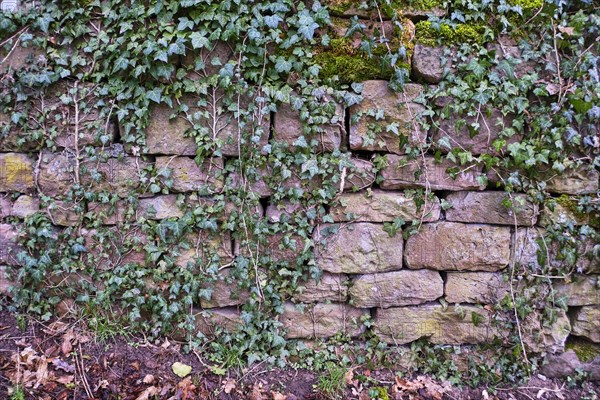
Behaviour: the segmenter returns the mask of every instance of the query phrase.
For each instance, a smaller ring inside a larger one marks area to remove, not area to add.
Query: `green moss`
[[[596,356],[600,355],[600,345],[578,338],[573,338],[568,341],[566,345],[566,349],[572,349],[575,353],[581,362],[591,362]]]
[[[378,386],[371,389],[377,392],[377,394],[375,398],[381,400],[388,400],[390,399],[389,396],[387,389],[383,387],[379,386]]]
[[[528,14],[532,12],[535,12],[541,8],[543,4],[543,0],[509,0],[508,3],[512,6],[520,6],[523,11],[523,15]]]
[[[483,43],[483,27],[478,25],[466,24],[459,24],[454,28],[447,24],[440,24],[439,29],[435,29],[430,21],[421,21],[416,24],[416,37],[418,42],[430,46],[434,46],[440,44],[449,45],[467,42],[470,43]]]
[[[398,0],[390,2],[390,5],[382,5],[382,11],[386,16],[391,17],[399,12],[401,13],[404,10],[409,9],[419,11],[423,11],[430,10],[434,8],[442,5],[443,1],[439,0]]]
[[[579,203],[577,199],[564,194],[559,197],[555,199],[556,203],[562,207],[569,212],[572,213],[577,220],[594,227],[600,226],[600,215],[597,213],[591,213],[589,214],[581,211],[579,207]]]

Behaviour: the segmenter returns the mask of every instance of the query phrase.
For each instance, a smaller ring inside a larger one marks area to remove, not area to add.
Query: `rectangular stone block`
[[[600,172],[591,165],[581,165],[581,166],[565,170],[562,174],[558,174],[554,171],[547,174],[552,174],[552,177],[546,180],[546,189],[551,193],[579,195],[580,194],[595,194],[599,189]]]
[[[69,191],[75,183],[75,175],[74,171],[76,167],[75,158],[63,153],[54,153],[43,151],[41,158],[40,169],[38,177],[38,182],[41,190],[44,195],[52,197],[60,197]]]
[[[178,195],[161,195],[156,197],[140,199],[138,211],[136,211],[137,219],[144,218],[154,220],[160,220],[170,218],[178,218],[184,215],[183,207],[184,209],[183,201],[178,203]]]
[[[0,153],[0,192],[29,192],[35,190],[33,168],[34,162],[28,155],[17,153]]]
[[[309,211],[316,212],[314,207],[310,207],[309,209],[303,208],[303,205],[299,203],[293,203],[287,200],[283,200],[278,204],[268,204],[266,208],[265,214],[269,222],[274,223],[285,221],[289,221],[295,215],[300,215],[305,216]]]
[[[444,283],[441,276],[438,272],[430,270],[404,270],[374,274],[361,275],[353,279],[349,291],[350,300],[352,305],[359,308],[368,308],[375,307],[384,308],[420,304],[435,300],[443,296],[444,290]]]
[[[594,213],[586,213],[583,208],[579,209],[579,198],[563,195],[557,198],[551,198],[545,201],[542,209],[540,215],[539,225],[546,227],[552,226],[556,224],[589,225],[600,229],[600,216]]]
[[[205,289],[211,289],[212,291],[209,299],[200,297],[200,304],[202,308],[212,308],[232,306],[244,304],[250,296],[250,291],[239,286],[240,281],[233,276],[233,268],[227,268],[219,271],[219,279],[202,286]]]
[[[185,240],[187,245],[178,250],[175,263],[181,267],[190,267],[199,266],[202,270],[207,267],[213,262],[218,262],[221,266],[230,264],[234,258],[231,235],[227,232],[211,232],[202,230],[198,230],[186,235]]]
[[[506,295],[510,293],[510,283],[505,281],[501,273],[475,272],[448,272],[445,287],[445,298],[447,302],[452,303],[498,304]]]
[[[527,351],[538,353],[545,352],[550,354],[555,353],[561,353],[565,351],[565,345],[568,337],[571,332],[571,324],[569,318],[564,310],[557,310],[554,321],[550,321],[547,316],[543,316],[541,312],[537,310],[528,314],[525,318],[521,320],[522,337]]]
[[[75,225],[82,220],[83,216],[85,213],[85,205],[81,203],[75,203],[56,200],[50,204],[47,209],[47,214],[54,225],[65,226],[71,226]]]
[[[440,305],[424,305],[420,306],[401,307],[378,309],[374,322],[376,335],[384,342],[394,344],[406,344],[425,337],[433,344],[446,344],[451,345],[489,343],[499,332],[491,325],[491,317],[485,309],[469,306],[462,306],[460,309],[454,306],[444,307]]]
[[[195,322],[197,331],[210,338],[214,338],[219,333],[223,330],[233,332],[238,329],[243,323],[238,309],[234,307],[227,307],[208,310],[203,310],[195,309],[194,312]]]
[[[299,310],[293,303],[285,303],[284,313],[280,316],[280,320],[283,324],[283,328],[286,332],[285,336],[289,339],[298,339],[325,338],[333,336],[339,333],[354,337],[358,336],[365,330],[360,317],[368,316],[368,310],[361,310],[345,304],[329,304],[319,303],[313,306],[305,306],[303,311]]]
[[[600,305],[600,276],[596,275],[581,275],[573,275],[569,282],[562,281],[562,280],[553,282],[553,289],[556,290],[557,295],[566,297],[568,306],[577,306]]]
[[[335,222],[351,221],[370,222],[390,222],[398,218],[408,221],[417,220],[421,220],[424,222],[431,222],[439,220],[441,208],[439,199],[435,197],[426,200],[425,204],[418,208],[414,198],[407,197],[404,193],[397,193],[379,190],[373,190],[368,193],[348,193],[342,194],[339,198],[339,204],[332,206],[330,212]]]
[[[342,171],[343,191],[357,191],[369,187],[375,182],[376,176],[376,171],[372,162],[370,161],[357,158],[351,158],[349,161],[350,165],[348,167],[344,167]]]
[[[115,157],[106,159],[106,161],[94,160],[83,160],[81,164],[84,171],[80,174],[81,184],[88,187],[92,190],[98,192],[105,191],[119,196],[124,198],[129,196],[131,192],[143,194],[146,189],[147,183],[143,182],[145,169],[150,167],[151,163],[144,160],[138,157]]]
[[[418,115],[425,110],[424,106],[411,102],[422,93],[423,89],[421,85],[409,83],[404,86],[404,92],[397,93],[389,89],[387,81],[373,80],[363,82],[362,102],[351,107],[350,146],[351,150],[376,151],[382,151],[399,154],[406,154],[405,146],[418,147],[425,143],[427,134],[420,124]]]
[[[572,334],[578,336],[584,337],[596,343],[600,343],[600,306],[596,305],[592,306],[584,306],[577,310],[572,321]]]
[[[223,173],[223,158],[214,158],[206,159],[200,166],[195,162],[193,158],[185,157],[156,157],[155,167],[160,176],[163,183],[169,181],[173,182],[169,190],[180,193],[187,192],[199,192],[202,194],[212,194],[220,191],[223,187],[224,180]],[[166,174],[168,177],[162,176]]]
[[[348,285],[349,281],[347,275],[339,274],[332,274],[324,272],[318,281],[312,278],[305,282],[300,280],[298,283],[298,287],[293,296],[294,301],[307,303],[332,301],[341,303],[347,301],[348,291]]]
[[[381,189],[390,190],[417,188],[427,188],[431,190],[445,190],[450,191],[473,190],[483,190],[484,186],[479,183],[477,179],[481,172],[481,167],[461,166],[457,165],[446,159],[444,159],[438,164],[434,157],[425,156],[425,159],[419,158],[415,160],[390,154],[385,156],[387,166],[381,170],[381,174],[382,180],[380,184]],[[454,178],[446,171],[454,170],[458,173]]]
[[[18,244],[18,233],[16,228],[9,224],[0,224],[0,265],[15,266],[19,266],[18,254],[25,249]]]
[[[510,250],[511,232],[509,227],[503,227],[475,224],[466,224],[451,222],[441,222],[437,223],[424,224],[418,233],[412,236],[407,240],[405,254],[405,261],[408,268],[414,269],[427,268],[439,270],[479,271],[497,271],[506,267],[510,260]]]
[[[446,220],[458,222],[479,223],[506,225],[532,226],[536,223],[538,211],[538,207],[527,199],[526,195],[513,193],[509,196],[506,192],[492,191],[484,192],[459,192],[450,194],[445,198],[453,206],[446,210]],[[507,208],[505,204],[509,204],[510,208]]]
[[[349,224],[324,224],[315,230],[314,236],[316,264],[324,270],[333,273],[363,274],[392,271],[402,269],[403,238],[400,232],[392,238],[383,229],[383,225],[368,223],[353,223]]]
[[[27,195],[22,195],[13,200],[8,195],[4,196],[0,196],[0,220],[10,216],[14,217],[23,218],[30,216],[39,210],[40,202],[38,198]]]
[[[259,238],[255,237],[250,231],[248,237],[245,232],[242,231],[234,233],[234,254],[243,256],[252,259],[264,256],[269,255],[274,262],[286,262],[292,266],[296,265],[297,258],[302,255],[307,247],[309,240],[295,233],[289,233],[285,234],[281,232],[264,235]]]
[[[128,229],[113,227],[109,227],[102,229],[82,229],[81,232],[87,252],[83,261],[103,270],[110,270],[126,264],[137,264],[142,265],[146,264],[147,254],[144,248],[149,238],[141,232],[139,227],[133,226]]]

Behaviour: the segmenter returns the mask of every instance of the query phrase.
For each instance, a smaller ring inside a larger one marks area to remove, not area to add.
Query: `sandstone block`
[[[80,203],[65,202],[65,201],[56,200],[48,206],[47,213],[54,225],[65,226],[72,226],[77,224],[82,218],[85,211],[84,204]]]
[[[419,232],[408,239],[406,244],[405,257],[406,265],[412,269],[429,268],[439,270],[479,271],[497,271],[506,267],[510,260],[510,241],[511,235],[510,228],[475,224],[466,224],[451,222],[441,222],[437,223],[424,224]]]
[[[567,338],[571,332],[571,324],[567,315],[563,310],[560,310],[556,316],[556,320],[551,323],[550,322],[542,321],[542,317],[538,311],[531,313],[521,322],[523,341],[529,351],[537,352],[558,353],[564,352]]]
[[[546,361],[540,370],[543,375],[550,378],[564,378],[568,376],[573,376],[582,371],[588,374],[588,378],[591,380],[600,380],[600,357],[598,356],[588,361],[580,360],[574,350],[570,349],[565,352],[560,354],[548,354],[546,357]]]
[[[471,306],[463,306],[460,310],[452,305],[445,309],[440,305],[421,305],[423,306],[399,307],[384,309],[378,309],[375,319],[375,332],[381,340],[388,343],[399,344],[409,343],[423,337],[427,338],[432,344],[473,344],[490,342],[499,332],[491,325],[491,318],[486,310]]]
[[[318,281],[312,278],[305,282],[299,282],[299,286],[293,297],[294,301],[307,303],[331,301],[334,302],[344,302],[347,300],[348,290],[348,276],[341,274],[332,274],[325,272]]]
[[[350,167],[345,167],[341,174],[345,176],[343,189],[346,191],[356,191],[369,186],[375,181],[376,177],[375,169],[373,163],[369,161],[357,158],[350,158]]]
[[[600,343],[600,306],[594,305],[596,306],[583,306],[576,312],[572,321],[572,334],[584,337],[596,343]]]
[[[439,199],[436,197],[427,200],[423,206],[419,207],[415,204],[415,199],[408,197],[403,193],[397,193],[379,190],[374,190],[368,194],[362,193],[348,193],[342,194],[339,198],[339,204],[335,205],[331,207],[331,213],[335,222],[341,222],[351,220],[369,222],[390,222],[397,218],[400,218],[406,221],[416,220],[420,219],[425,222],[438,221],[441,209]]]
[[[29,157],[27,155],[18,153],[0,153],[0,192],[28,192],[34,190],[33,167],[34,161]]]
[[[298,203],[293,203],[287,200],[283,200],[280,204],[268,204],[266,208],[266,216],[269,222],[274,223],[282,221],[290,221],[294,214],[306,215],[309,210],[315,211],[313,206],[309,209],[303,209],[302,205]]]
[[[381,189],[390,190],[417,188],[428,188],[431,190],[445,190],[449,191],[472,190],[483,190],[485,187],[478,183],[477,177],[482,173],[480,168],[470,168],[467,166],[458,166],[447,159],[438,164],[433,157],[426,156],[424,162],[422,158],[414,160],[390,154],[385,156],[387,166],[381,170],[381,174],[382,180],[380,184]],[[447,172],[455,169],[458,173],[454,178]]]
[[[600,276],[596,275],[574,275],[572,281],[568,282],[560,281],[554,283],[553,287],[559,296],[566,296],[568,306],[577,306],[600,305]]]
[[[243,323],[240,315],[240,311],[233,307],[213,309],[207,311],[195,310],[195,321],[197,330],[204,335],[213,338],[223,330],[230,332],[232,332],[239,328]]]
[[[440,274],[431,270],[403,270],[383,273],[363,275],[353,279],[349,291],[349,295],[353,305],[360,308],[368,308],[375,307],[384,308],[419,304],[435,300],[443,296],[444,284]]]
[[[200,301],[201,308],[209,308],[224,307],[244,304],[249,298],[250,294],[249,290],[241,288],[238,283],[241,282],[233,276],[232,268],[226,268],[219,272],[220,275],[218,280],[213,282],[208,283],[202,287],[211,290],[210,298],[201,298]]]
[[[176,259],[176,264],[181,267],[188,267],[199,265],[206,267],[210,263],[216,261],[215,257],[218,257],[218,263],[221,265],[230,264],[234,257],[232,250],[232,243],[230,234],[226,232],[220,233],[216,233],[199,230],[187,235],[185,239],[186,245],[179,250],[179,254]]]
[[[138,227],[134,227],[127,229],[112,227],[101,229],[82,229],[81,235],[84,239],[84,243],[87,250],[85,262],[103,270],[110,270],[126,264],[138,264],[142,265],[146,263],[147,254],[144,247],[147,243],[148,237],[140,231]]]
[[[123,197],[129,196],[130,192],[139,192],[146,187],[142,182],[142,170],[149,167],[152,164],[137,157],[116,157],[110,158],[103,162],[99,162],[95,160],[84,160],[82,164],[87,172],[81,175],[81,183],[86,186],[95,191],[105,191]]]
[[[182,209],[183,205],[178,203],[178,195],[161,195],[156,197],[140,199],[139,207],[137,213],[138,218],[142,217],[147,219],[158,220],[169,218],[177,218],[181,217],[185,214]]]
[[[40,206],[40,202],[38,198],[25,195],[21,195],[13,202],[11,211],[11,215],[21,218],[25,218],[39,211]]]
[[[576,195],[579,194],[595,194],[599,189],[600,172],[591,166],[581,166],[574,168],[565,170],[562,174],[554,176],[546,181],[546,189],[552,193],[560,193]]]
[[[382,225],[367,223],[354,223],[345,225],[321,225],[315,233],[316,258],[318,266],[324,270],[334,273],[362,274],[392,271],[402,269],[403,238],[401,234],[391,237],[383,229]]]
[[[75,177],[74,170],[76,165],[74,157],[68,156],[62,153],[57,153],[43,152],[40,166],[40,170],[38,178],[39,185],[44,195],[52,197],[59,197],[69,191],[75,182]]]
[[[481,223],[504,225],[510,225],[533,226],[537,219],[537,206],[529,201],[526,195],[518,194],[512,194],[512,198],[508,196],[505,192],[489,192],[461,192],[453,193],[447,196],[446,200],[452,204],[452,208],[446,210],[446,220],[458,222]],[[510,207],[509,209],[505,205],[505,201]]]
[[[479,272],[448,272],[445,287],[446,300],[450,303],[466,303],[495,304],[499,303],[510,291],[510,283],[505,281],[501,274],[497,273]]]
[[[0,265],[17,266],[20,264],[18,260],[18,254],[25,249],[18,244],[18,233],[16,228],[9,224],[0,224]]]
[[[340,147],[342,139],[342,131],[344,124],[344,109],[339,105],[335,105],[333,116],[318,118],[323,120],[323,124],[313,128],[312,130],[307,126],[307,122],[312,124],[316,123],[315,118],[310,115],[308,121],[302,121],[299,110],[293,110],[289,104],[281,104],[276,112],[274,122],[275,126],[274,141],[279,142],[286,143],[291,151],[295,151],[298,147],[309,147],[314,148],[319,152],[332,152]],[[316,142],[314,147],[311,143],[314,140]]]
[[[566,195],[563,195],[555,199],[554,198],[546,201],[540,215],[539,225],[545,227],[552,226],[556,224],[590,225],[596,227],[600,227],[600,216],[590,213],[586,213],[578,210],[578,206],[579,200],[575,197],[570,197]]]
[[[155,164],[157,170],[159,174],[167,175],[169,177],[161,176],[162,182],[172,181],[171,190],[178,193],[198,191],[204,194],[210,194],[220,191],[223,187],[223,162],[222,158],[212,158],[205,160],[200,166],[195,162],[193,158],[183,157],[157,157]]]
[[[313,306],[306,306],[304,312],[299,310],[293,303],[286,303],[284,313],[280,316],[280,320],[283,324],[283,328],[286,332],[286,337],[290,339],[301,338],[326,338],[341,333],[354,337],[359,336],[364,330],[361,319],[361,317],[368,315],[368,310],[361,310],[345,304],[326,304],[320,303]]]
[[[351,150],[384,151],[399,154],[405,154],[404,145],[419,146],[425,143],[427,134],[419,124],[418,115],[426,109],[419,104],[411,102],[420,95],[423,89],[420,85],[410,83],[406,84],[402,93],[397,93],[389,89],[387,81],[374,80],[363,82],[363,101],[359,104],[351,107],[350,146]]]
[[[418,80],[429,83],[439,83],[443,78],[445,69],[450,67],[450,60],[443,62],[444,58],[451,57],[448,55],[444,55],[444,47],[431,47],[416,43],[414,49],[412,59],[412,75]]]

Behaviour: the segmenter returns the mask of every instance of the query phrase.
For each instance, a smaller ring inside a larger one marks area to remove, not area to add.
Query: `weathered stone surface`
[[[453,148],[459,148],[470,151],[473,155],[477,155],[485,153],[496,154],[497,152],[493,145],[494,141],[500,138],[500,134],[504,128],[511,127],[512,119],[508,116],[503,116],[501,112],[493,108],[488,115],[488,110],[483,110],[479,114],[476,110],[472,111],[477,115],[462,115],[451,113],[449,117],[445,119],[438,118],[434,122],[435,130],[433,136],[433,141],[437,148],[444,152],[448,152]],[[478,123],[479,127],[476,134],[473,137],[468,127],[473,123]],[[506,144],[517,142],[521,139],[519,135],[514,135],[506,139]],[[452,102],[452,98],[448,98],[440,102],[444,106]],[[465,121],[466,125],[459,125],[459,121]]]
[[[540,215],[539,225],[546,227],[557,224],[590,225],[596,227],[600,227],[600,216],[596,214],[583,212],[578,211],[578,207],[579,199],[575,197],[571,197],[564,195],[555,199],[553,198],[546,201]]]
[[[214,129],[209,127],[206,119],[198,121],[191,121],[180,115],[170,120],[169,118],[175,111],[164,104],[151,107],[149,124],[146,130],[146,144],[148,148],[148,154],[195,156],[197,152],[197,146],[194,138],[186,136],[186,132],[192,129],[194,124],[207,127],[210,131],[208,134],[212,140],[220,140],[222,145],[220,149],[223,156],[239,156],[239,147],[252,145],[244,138],[251,133],[260,137],[259,143],[255,144],[261,148],[267,143],[269,132],[269,115],[265,109],[265,114],[257,115],[258,122],[256,127],[247,127],[243,128],[242,142],[238,140],[239,131],[237,122],[232,114],[223,114],[218,116],[218,121]],[[188,114],[193,116],[196,112],[201,110],[194,99],[189,96],[181,100],[189,107]]]
[[[232,276],[232,268],[226,268],[219,272],[220,276],[218,280],[203,286],[205,288],[211,289],[212,292],[209,299],[200,297],[200,305],[204,308],[211,308],[233,306],[243,304],[248,300],[250,293],[247,289],[240,288],[238,284],[241,281]]]
[[[521,320],[521,325],[523,341],[528,351],[554,353],[560,353],[564,351],[567,338],[571,332],[571,324],[565,311],[561,310],[557,313],[555,322],[550,323],[547,321],[542,322],[543,316],[537,311],[533,312],[528,315],[525,320]]]
[[[572,334],[579,336],[582,336],[596,343],[600,343],[600,306],[597,305],[593,306],[583,306],[576,312],[572,320]]]
[[[233,60],[237,62],[238,58],[234,51],[235,45],[231,45],[225,42],[219,41],[215,41],[210,48],[204,47],[200,49],[189,49],[181,59],[182,66],[192,70],[200,76],[208,76],[217,74],[229,61]],[[219,62],[212,62],[216,59]]]
[[[579,359],[576,353],[572,349],[568,349],[566,352],[558,354],[548,354],[546,357],[546,361],[541,367],[541,373],[548,378],[564,378],[568,376],[574,376],[581,371],[587,373],[590,380],[600,380],[600,356],[596,356],[593,360],[586,362]]]
[[[282,221],[289,221],[294,214],[298,214],[305,215],[310,210],[303,209],[301,204],[297,203],[293,203],[289,201],[283,200],[279,205],[273,204],[268,204],[266,208],[266,216],[269,222],[274,223]],[[314,212],[314,207],[309,208]]]
[[[0,264],[11,266],[15,266],[19,265],[18,258],[18,253],[24,250],[17,242],[18,237],[18,233],[15,227],[9,224],[0,224]]]
[[[0,73],[2,75],[16,71],[22,70],[28,66],[40,62],[44,62],[46,58],[42,50],[35,46],[29,41],[27,42],[21,41],[13,47],[9,55],[4,49],[0,49]]]
[[[33,165],[33,160],[25,154],[15,153],[0,153],[0,192],[28,192],[34,190]]]
[[[220,265],[230,264],[233,259],[232,242],[230,234],[226,232],[220,233],[211,233],[206,231],[198,230],[187,235],[186,238],[187,246],[179,250],[179,254],[176,259],[176,264],[181,267],[193,266],[197,264],[202,266],[206,266],[212,261],[214,256],[218,256]]]
[[[143,173],[142,170],[150,166],[149,162],[145,161],[138,157],[116,157],[107,159],[105,162],[99,162],[95,160],[86,160],[82,162],[87,172],[81,175],[81,184],[95,191],[105,191],[123,197],[129,196],[131,192],[139,192],[145,189],[146,185],[142,183],[141,178]]]
[[[407,197],[404,193],[397,193],[379,190],[374,190],[369,193],[348,193],[342,194],[339,198],[339,204],[332,207],[330,211],[335,222],[341,222],[351,220],[369,222],[390,222],[397,218],[407,221],[420,219],[424,222],[430,222],[439,220],[441,208],[440,203],[438,198],[428,199],[422,207],[418,208],[415,203],[415,199]]]
[[[25,195],[21,195],[13,202],[11,211],[11,215],[17,217],[21,218],[25,218],[39,211],[40,206],[40,202],[38,198]]]
[[[0,295],[7,296],[11,296],[10,289],[13,285],[14,287],[14,282],[11,281],[9,277],[9,273],[12,271],[11,267],[3,265],[0,265]]]
[[[310,244],[310,240],[294,233],[276,233],[265,235],[258,239],[249,232],[250,238],[246,237],[246,232],[241,232],[241,235],[237,235],[234,241],[234,255],[242,255],[251,259],[255,258],[260,254],[261,256],[270,255],[271,259],[276,262],[286,262],[291,266],[296,265],[297,259]]]
[[[466,224],[451,222],[441,222],[437,223],[424,224],[419,232],[408,239],[406,244],[405,257],[406,266],[411,269],[428,268],[439,270],[477,271],[497,271],[506,267],[510,259],[510,243],[511,235],[510,228],[476,224]]]
[[[280,320],[283,324],[283,328],[286,332],[286,337],[291,339],[298,338],[324,338],[333,336],[339,333],[346,334],[351,337],[357,337],[363,332],[364,328],[362,324],[361,317],[368,315],[368,310],[361,310],[345,304],[326,304],[320,303],[313,306],[309,306],[305,307],[304,312],[298,310],[293,303],[285,303],[284,313],[280,316]]]
[[[106,229],[82,229],[81,235],[84,239],[85,246],[87,250],[85,261],[98,268],[105,270],[110,270],[126,264],[145,264],[147,256],[144,246],[147,244],[148,237],[144,234],[136,227],[126,229],[114,227]]]
[[[224,330],[232,332],[241,326],[243,322],[240,317],[240,311],[233,307],[226,307],[228,308],[213,309],[206,311],[195,310],[195,321],[197,330],[206,336],[213,337],[220,331]]]
[[[421,85],[408,83],[404,87],[404,93],[396,93],[389,89],[387,81],[374,80],[363,82],[363,101],[359,104],[351,107],[350,148],[354,150],[384,151],[399,154],[405,154],[404,143],[414,146],[424,145],[427,135],[419,123],[416,116],[426,109],[418,104],[412,102],[423,90]],[[383,118],[374,118],[371,114],[383,111]],[[397,128],[398,134],[388,130],[392,125]],[[380,129],[374,129],[374,125],[379,126]]]
[[[361,308],[369,308],[374,307],[385,308],[397,306],[415,305],[435,300],[443,296],[444,284],[440,274],[431,270],[421,270],[415,271],[403,270],[383,273],[363,275],[353,279],[349,291],[349,295],[353,306]]]
[[[369,161],[357,158],[351,158],[350,160],[351,166],[346,168],[342,173],[344,177],[344,184],[343,189],[346,191],[356,191],[368,187],[373,184],[376,178],[376,172],[373,163]]]
[[[0,220],[5,218],[11,215],[12,207],[12,202],[9,197],[4,196],[0,196]]]
[[[169,218],[175,218],[182,217],[184,213],[182,209],[183,205],[178,204],[178,195],[161,195],[156,197],[140,199],[139,207],[137,211],[137,216],[149,219],[158,220]]]
[[[82,219],[85,212],[84,204],[80,203],[67,202],[56,200],[47,207],[47,213],[54,225],[65,226],[71,226],[77,224]]]
[[[488,191],[484,192],[459,192],[450,194],[445,198],[453,207],[446,210],[446,220],[450,221],[476,223],[483,223],[505,225],[510,225],[533,226],[537,219],[537,206],[529,201],[526,195],[518,194],[512,194],[510,198],[505,192]],[[512,207],[508,208],[503,205],[504,200],[511,203]]]
[[[344,302],[347,300],[348,290],[348,276],[341,274],[332,274],[325,272],[320,278],[318,282],[312,278],[305,282],[299,282],[298,288],[293,296],[294,301],[307,303],[316,302],[323,302],[327,301],[338,302]]]
[[[448,303],[468,303],[491,304],[498,304],[510,291],[510,283],[505,281],[501,274],[497,273],[479,272],[448,272],[445,287],[445,298]]]
[[[291,151],[293,151],[300,147],[310,147],[319,152],[331,152],[340,148],[342,137],[342,131],[344,124],[344,109],[339,104],[335,108],[335,112],[323,125],[319,125],[316,131],[311,131],[305,122],[313,124],[316,122],[310,117],[309,121],[303,122],[300,117],[300,112],[292,109],[289,104],[281,104],[275,114],[273,139],[277,142],[286,143]],[[304,139],[304,144],[300,145],[298,141],[302,138]],[[316,146],[311,145],[312,140],[316,140]]]
[[[592,166],[581,166],[574,169],[567,169],[560,175],[556,175],[546,181],[546,189],[552,193],[560,193],[577,195],[578,194],[595,194],[599,189],[600,173]]]
[[[130,220],[135,219],[135,210],[129,210],[125,200],[119,200],[114,203],[115,204],[107,203],[92,202],[88,203],[88,217],[93,220],[97,218],[100,220],[103,225],[114,225],[123,223],[126,220]]]
[[[402,263],[403,240],[401,234],[391,237],[383,229],[382,225],[367,223],[354,223],[342,225],[338,224],[333,225],[323,224],[315,233],[316,258],[318,266],[324,270],[334,273],[346,273],[355,274],[385,272],[402,269]]]
[[[426,336],[430,342],[436,344],[473,344],[490,342],[497,333],[496,329],[491,324],[491,318],[486,310],[471,306],[462,306],[462,313],[457,310],[454,306],[450,306],[445,309],[440,305],[421,305],[423,306],[399,307],[384,309],[378,309],[374,321],[376,335],[384,342],[396,344],[403,344],[411,342]],[[478,320],[477,324],[472,322]]]
[[[515,40],[506,36],[500,36],[498,39],[498,43],[487,43],[486,48],[490,51],[495,51],[495,62],[499,64],[506,60],[512,64],[514,64],[513,70],[514,76],[508,76],[511,78],[515,77],[519,79],[524,75],[535,71],[536,66],[536,62],[531,60],[525,61],[522,56],[521,50]],[[495,67],[493,71],[497,72],[500,76],[507,76],[509,75],[507,70],[503,68]],[[540,72],[543,76],[544,71]]]
[[[572,280],[569,282],[560,281],[553,284],[553,289],[557,291],[558,296],[567,296],[567,306],[600,305],[600,276],[596,275],[574,275]]]
[[[210,194],[222,190],[224,181],[223,174],[223,158],[212,158],[205,160],[200,166],[195,162],[193,158],[185,157],[165,157],[156,157],[155,165],[159,174],[170,171],[169,178],[161,177],[163,183],[172,179],[172,185],[170,190],[176,192],[187,192],[198,191],[204,194]]]
[[[73,185],[75,181],[75,176],[74,171],[76,163],[74,158],[61,153],[57,153],[43,152],[41,159],[40,170],[38,180],[40,188],[44,195],[52,197],[58,197],[65,194]]]
[[[426,156],[424,161],[420,158],[413,160],[403,157],[389,154],[385,156],[387,165],[381,172],[382,180],[380,184],[381,189],[392,190],[412,188],[427,188],[431,190],[446,190],[450,191],[471,190],[483,190],[485,187],[478,183],[477,178],[481,173],[481,168],[471,168],[467,166],[458,166],[445,158],[441,163],[437,163],[434,157]],[[457,174],[454,180],[446,171],[450,168],[463,171]]]
[[[444,54],[445,50],[443,47],[431,47],[416,43],[414,49],[412,59],[412,73],[413,77],[427,83],[439,83],[443,78],[445,69],[449,68],[451,63],[449,58],[450,56]],[[447,62],[443,62],[445,58]]]

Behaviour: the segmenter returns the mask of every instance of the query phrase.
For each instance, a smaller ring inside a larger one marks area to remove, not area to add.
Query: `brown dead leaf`
[[[549,83],[546,85],[546,89],[547,91],[550,95],[554,95],[560,92],[560,85],[553,83]]]
[[[558,26],[558,30],[562,33],[566,34],[568,36],[573,36],[574,34],[574,29],[575,28],[571,27]]]
[[[151,397],[156,396],[159,392],[158,388],[155,387],[155,386],[151,386],[147,388],[135,399],[138,400],[149,400],[150,398]]]
[[[43,332],[51,336],[55,336],[56,335],[64,332],[68,328],[68,324],[64,322],[60,321],[56,321],[51,323],[50,323],[47,328],[43,329]]]
[[[353,368],[351,368],[345,373],[344,378],[346,385],[351,385],[354,377]]]
[[[151,384],[153,383],[155,379],[153,375],[152,375],[149,374],[144,377],[142,382],[146,384]]]
[[[76,336],[73,329],[71,328],[63,335],[62,339],[61,350],[63,354],[63,355],[67,355],[71,353]]]
[[[47,357],[43,356],[38,359],[36,373],[36,383],[33,388],[36,388],[40,386],[44,386],[48,381],[49,376],[48,367],[48,362]]]
[[[285,395],[276,391],[271,391],[272,399],[273,400],[287,400],[287,395]]]
[[[223,387],[223,391],[227,394],[230,394],[236,387],[237,383],[235,379],[231,379],[230,377],[225,383]]]
[[[75,372],[75,366],[65,361],[58,358],[54,358],[51,362],[55,369],[60,369],[66,372],[71,373]]]
[[[72,375],[67,375],[55,379],[55,381],[61,384],[66,385],[71,384],[74,380],[74,376]]]
[[[248,400],[267,400],[267,396],[264,393],[263,387],[262,383],[257,383],[256,385],[255,383],[250,394],[249,395]]]

